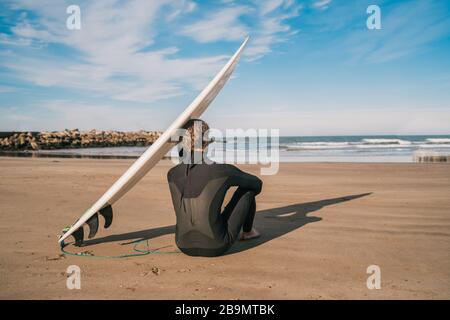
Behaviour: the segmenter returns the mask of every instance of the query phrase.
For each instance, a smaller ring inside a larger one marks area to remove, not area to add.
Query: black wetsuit
[[[168,173],[168,179],[173,203],[176,214],[176,243],[180,250],[188,255],[199,256],[218,256],[227,251],[238,237],[241,227],[246,232],[251,230],[256,209],[255,196],[260,193],[262,186],[262,181],[255,176],[245,173],[232,165],[212,163],[214,164],[180,164],[172,168]],[[221,210],[226,192],[232,186],[238,187],[233,196],[222,212]]]

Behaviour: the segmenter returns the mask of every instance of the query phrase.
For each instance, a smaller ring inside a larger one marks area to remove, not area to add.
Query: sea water
[[[389,136],[288,136],[280,137],[278,145],[280,162],[412,162],[415,152],[431,151],[450,154],[450,135],[432,135],[399,136],[391,135]],[[46,150],[39,151],[40,154],[72,156],[77,157],[101,157],[138,158],[148,147],[106,147],[104,148]],[[217,141],[211,146],[216,150],[211,159],[221,162],[225,156],[229,159],[236,159],[240,162],[250,155],[260,152],[258,148],[258,141],[254,139],[247,139],[245,144],[233,141]],[[272,144],[268,143],[269,149]]]

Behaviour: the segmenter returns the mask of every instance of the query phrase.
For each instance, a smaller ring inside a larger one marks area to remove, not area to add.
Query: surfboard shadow
[[[224,255],[232,254],[248,250],[263,244],[304,226],[309,223],[320,221],[323,218],[311,216],[310,218],[307,214],[317,211],[327,206],[349,201],[366,196],[372,193],[364,193],[362,194],[352,195],[341,197],[322,200],[313,202],[301,203],[270,209],[258,211],[255,216],[254,227],[263,234],[259,238],[246,241],[237,241]],[[138,231],[120,234],[112,235],[96,239],[88,240],[84,241],[84,246],[99,244],[102,243],[126,241],[121,245],[127,245],[137,241],[146,240],[173,233],[175,232],[175,225],[168,225],[170,226],[159,227]]]
[[[112,235],[95,239],[88,240],[84,240],[83,247],[103,243],[113,242],[117,242],[126,241],[123,243],[120,245],[127,245],[139,241],[143,240],[147,240],[161,236],[169,234],[175,233],[175,225],[169,225],[171,226],[158,227],[150,229],[143,230],[132,232]]]

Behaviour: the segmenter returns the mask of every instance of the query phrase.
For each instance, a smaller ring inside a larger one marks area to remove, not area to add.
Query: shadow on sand
[[[320,221],[323,218],[312,216],[307,216],[309,213],[317,211],[326,206],[332,205],[360,198],[372,194],[370,193],[365,193],[363,194],[353,195],[311,202],[297,204],[276,208],[258,211],[255,217],[254,226],[261,234],[259,238],[247,241],[237,241],[226,254],[231,254],[247,250],[253,248],[284,235],[288,233],[304,226],[309,223]]]
[[[261,232],[262,236],[254,240],[236,242],[226,254],[231,254],[251,249],[300,228],[309,223],[323,220],[319,217],[309,217],[308,214],[319,210],[326,206],[332,205],[360,198],[372,194],[370,193],[365,193],[361,194],[353,195],[311,202],[295,204],[282,207],[258,211],[255,217],[254,225],[257,230]],[[101,243],[127,241],[121,245],[126,245],[137,241],[150,239],[175,232],[175,226],[173,225],[114,235],[104,237],[85,241],[83,246],[87,246]]]

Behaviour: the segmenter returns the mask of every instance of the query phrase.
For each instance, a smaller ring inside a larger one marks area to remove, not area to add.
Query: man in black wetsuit
[[[217,256],[226,252],[238,238],[241,229],[244,229],[240,240],[248,240],[259,236],[258,232],[252,227],[256,208],[255,196],[261,192],[262,181],[255,176],[248,174],[229,164],[208,163],[205,159],[206,148],[210,141],[205,141],[204,137],[209,129],[208,125],[202,120],[192,119],[185,125],[186,133],[183,137],[183,150],[191,154],[185,158],[183,162],[168,171],[168,180],[173,203],[176,214],[176,243],[180,250],[186,254],[193,256]],[[227,190],[233,186],[238,187],[222,212],[222,206]]]

